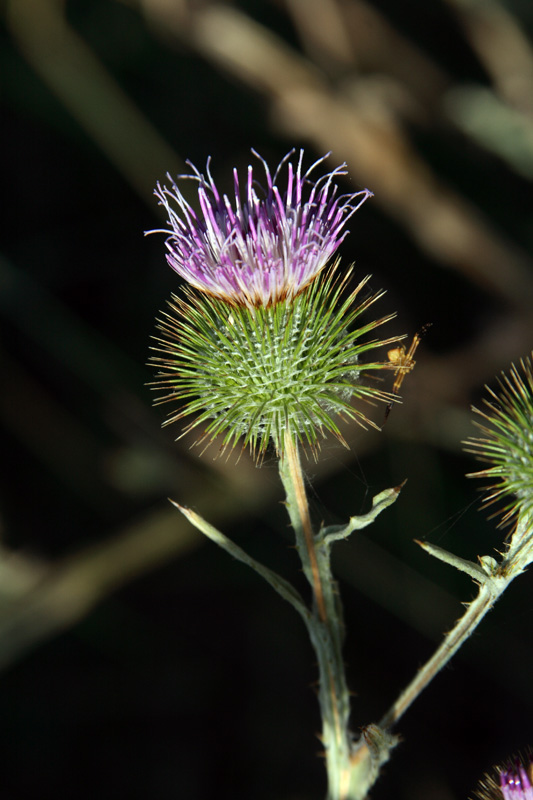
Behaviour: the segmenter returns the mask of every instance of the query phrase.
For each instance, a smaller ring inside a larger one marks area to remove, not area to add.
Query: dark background
[[[161,426],[165,409],[151,407],[147,361],[155,317],[180,282],[165,263],[162,236],[143,237],[143,231],[162,225],[152,190],[157,180],[182,171],[187,157],[202,169],[209,154],[218,185],[231,190],[231,168],[247,166],[253,146],[274,166],[291,147],[305,147],[309,164],[331,148],[333,165],[348,161],[347,190],[368,186],[376,194],[350,222],[351,234],[340,249],[344,263],[356,262],[358,278],[371,271],[373,289],[387,289],[378,314],[399,311],[387,334],[413,333],[432,321],[398,405],[381,433],[349,427],[350,453],[328,439],[317,464],[307,462],[314,518],[335,523],[367,510],[373,493],[409,478],[400,499],[375,525],[338,547],[336,564],[346,608],[348,677],[354,693],[353,729],[379,719],[475,593],[470,581],[422,552],[412,540],[427,539],[470,559],[500,547],[504,534],[479,511],[478,485],[464,476],[477,467],[460,442],[473,432],[470,405],[481,401],[483,384],[530,352],[532,340],[533,6],[523,0],[473,5],[460,2],[321,0],[214,2],[175,0],[13,0],[2,3],[1,76],[2,251],[0,258],[1,453],[0,666],[0,797],[10,800],[69,798],[313,800],[324,796],[313,656],[300,620],[260,579],[193,531],[167,502],[168,495],[197,509],[253,555],[299,582],[273,457],[258,471],[247,456],[217,460]],[[470,795],[484,770],[533,741],[532,579],[527,573],[511,589],[461,652],[397,725],[403,741],[371,795],[376,800],[462,800]]]

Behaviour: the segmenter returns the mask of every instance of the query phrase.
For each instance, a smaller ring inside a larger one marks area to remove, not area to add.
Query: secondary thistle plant
[[[195,168],[181,179],[196,183],[199,209],[195,211],[176,182],[157,186],[155,194],[167,213],[166,243],[168,264],[187,282],[181,296],[174,295],[160,321],[153,362],[160,371],[153,386],[158,392],[157,403],[171,403],[167,423],[187,420],[184,433],[198,430],[198,443],[219,439],[222,450],[249,446],[259,464],[270,445],[276,453],[297,551],[311,590],[310,602],[289,582],[255,560],[191,509],[174,504],[198,529],[226,551],[258,572],[302,617],[317,656],[323,743],[328,780],[328,800],[364,800],[397,740],[391,729],[408,707],[466,639],[509,582],[531,561],[530,493],[517,478],[517,464],[533,435],[530,365],[527,386],[514,376],[514,390],[509,390],[507,412],[498,416],[497,432],[470,446],[497,465],[482,472],[501,480],[493,494],[514,493],[522,504],[515,533],[502,562],[485,555],[475,565],[426,543],[427,552],[469,573],[480,587],[479,594],[439,648],[382,719],[355,736],[350,725],[350,700],[342,654],[344,631],[340,599],[330,566],[332,545],[369,524],[398,497],[401,486],[378,493],[368,514],[351,518],[347,524],[313,529],[299,454],[303,446],[316,457],[323,437],[330,433],[344,443],[338,419],[354,420],[363,426],[378,426],[367,417],[362,402],[383,401],[389,410],[404,375],[414,367],[412,357],[420,336],[400,362],[396,354],[405,351],[397,347],[376,358],[375,352],[405,337],[378,338],[374,332],[395,315],[366,319],[382,292],[368,292],[368,276],[349,286],[353,271],[332,260],[347,233],[346,223],[372,194],[366,190],[341,195],[336,182],[346,174],[345,164],[317,178],[313,177],[326,156],[304,171],[302,151],[297,158],[291,150],[272,175],[266,162],[254,152],[261,176],[251,165],[243,183],[235,169],[233,198],[219,192],[207,163],[206,176]],[[395,372],[395,391],[390,395],[370,379],[384,369]],[[516,456],[503,456],[510,419]],[[527,417],[532,433],[517,433]],[[513,398],[516,389],[522,398],[519,415]],[[491,405],[485,421],[494,422]]]

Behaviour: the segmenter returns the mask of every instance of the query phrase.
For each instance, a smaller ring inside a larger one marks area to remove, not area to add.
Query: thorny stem
[[[350,705],[342,654],[343,624],[336,584],[332,577],[330,567],[329,548],[323,546],[317,549],[317,540],[313,533],[298,450],[291,431],[286,430],[280,461],[280,475],[285,489],[287,507],[304,571],[313,591],[313,611],[307,622],[308,631],[317,656],[319,671],[319,699],[322,716],[322,741],[324,745],[328,777],[328,800],[349,800],[354,796],[351,791],[351,735],[348,728]]]
[[[500,562],[490,556],[479,557],[477,563],[467,561],[432,544],[419,542],[430,554],[470,575],[479,587],[477,596],[467,607],[465,612],[445,638],[434,654],[418,672],[381,720],[378,726],[368,726],[359,745],[359,752],[362,765],[366,761],[370,767],[366,772],[360,797],[364,799],[379,774],[379,767],[388,760],[390,750],[394,747],[397,740],[390,732],[409,707],[472,634],[484,617],[514,579],[523,572],[533,560],[531,545],[533,538],[530,513],[525,513],[520,516],[504,557]],[[377,768],[372,769],[372,758],[377,756]]]
[[[319,616],[322,621],[326,620],[326,612],[321,577],[319,572],[313,534],[298,448],[291,433],[287,431],[284,441],[283,461],[286,459],[286,466],[290,483],[290,499],[287,492],[287,503],[290,516],[297,538],[297,545],[300,546],[300,540],[302,533],[305,545],[306,560],[301,554],[305,573],[311,585]],[[292,510],[291,501],[294,500],[296,508]],[[293,519],[294,511],[298,512]]]
[[[480,586],[477,597],[469,604],[466,612],[447,635],[434,654],[418,672],[378,724],[381,729],[388,729],[395,724],[436,675],[444,667],[475,629],[508,585],[508,580],[496,585],[490,582]]]
[[[368,762],[369,766],[360,797],[365,798],[378,776],[380,765],[388,761],[390,750],[395,746],[397,739],[389,732],[411,705],[470,636],[513,578],[513,575],[505,575],[501,572],[491,576],[487,575],[480,585],[477,597],[469,604],[465,613],[446,636],[433,655],[419,671],[376,726],[369,726],[377,735],[374,742],[374,748],[365,747],[365,741],[361,740],[359,750],[362,763]],[[379,762],[376,769],[372,769],[372,757],[377,755]]]
[[[465,614],[461,617],[426,664],[422,667],[385,715],[379,724],[382,730],[390,729],[401,717],[413,702],[468,638],[509,585],[533,560],[528,545],[533,537],[530,514],[526,512],[520,515],[515,531],[511,537],[505,557],[499,562],[490,556],[480,557],[477,564],[468,562],[433,545],[419,543],[429,552],[441,560],[450,564],[470,575],[479,585],[478,595],[467,607]]]

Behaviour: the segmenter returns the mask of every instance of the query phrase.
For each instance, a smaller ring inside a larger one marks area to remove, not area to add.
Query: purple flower
[[[169,235],[166,241],[168,262],[175,271],[197,289],[236,305],[267,306],[285,299],[292,299],[320,273],[346,236],[345,223],[372,193],[366,190],[340,196],[334,178],[347,174],[344,164],[314,181],[310,177],[311,173],[327,156],[322,157],[303,174],[302,168],[303,154],[301,150],[296,167],[290,159],[294,151],[289,152],[281,162],[272,176],[265,160],[252,150],[264,168],[266,185],[261,187],[254,178],[253,166],[249,166],[246,184],[242,191],[237,170],[234,170],[234,200],[219,193],[210,172],[210,158],[207,162],[206,177],[190,164],[194,174],[179,177],[197,181],[200,213],[194,211],[173,180],[171,189],[158,184],[155,194],[166,209],[170,228],[159,231]],[[286,189],[282,194],[277,184],[283,166],[287,168]]]
[[[504,800],[533,800],[533,786],[526,770],[518,760],[514,765],[503,768],[500,772],[500,784],[501,790]]]

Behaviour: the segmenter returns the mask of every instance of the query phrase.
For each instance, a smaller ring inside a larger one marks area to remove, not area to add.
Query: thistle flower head
[[[486,774],[480,783],[475,795],[478,800],[533,800],[533,764],[529,758],[518,755],[504,765],[494,769],[493,773]]]
[[[273,440],[278,452],[287,433],[316,450],[320,438],[327,430],[343,440],[335,418],[342,416],[372,425],[352,400],[392,400],[390,395],[360,380],[365,371],[392,367],[388,361],[360,362],[362,354],[400,339],[368,340],[364,337],[393,316],[361,322],[360,317],[382,293],[360,297],[367,278],[347,297],[345,291],[350,270],[340,277],[335,265],[320,275],[346,235],[345,223],[371,192],[340,195],[333,180],[346,172],[343,164],[314,182],[310,175],[323,158],[304,173],[302,151],[295,165],[290,152],[272,175],[266,163],[257,154],[264,173],[264,187],[259,189],[251,166],[242,192],[238,175],[234,172],[235,196],[233,201],[218,192],[207,163],[207,178],[194,168],[189,178],[197,182],[201,214],[195,212],[174,183],[171,188],[158,186],[156,194],[168,214],[167,260],[188,283],[182,298],[175,297],[160,322],[154,361],[162,370],[154,384],[162,393],[156,402],[178,402],[167,423],[194,415],[185,432],[201,424],[206,430],[200,441],[222,435],[222,449],[236,445],[241,438],[259,456]],[[282,171],[286,173],[286,190],[278,189]]]
[[[521,371],[513,364],[509,374],[502,373],[497,392],[487,387],[489,398],[484,400],[484,409],[472,409],[483,419],[482,423],[475,423],[483,436],[469,438],[467,451],[476,454],[480,460],[492,464],[488,468],[471,474],[470,477],[488,478],[491,482],[486,491],[485,507],[503,498],[504,502],[502,524],[506,523],[519,514],[530,514],[533,510],[533,370],[530,358],[520,361]]]
[[[519,761],[512,766],[502,769],[500,773],[500,787],[504,800],[533,800],[533,787],[527,772],[523,765]]]
[[[167,260],[170,266],[191,285],[208,294],[234,305],[265,306],[296,297],[318,274],[329,261],[346,235],[345,223],[372,193],[367,190],[341,195],[334,179],[347,173],[344,164],[314,181],[310,176],[326,155],[304,172],[302,150],[295,165],[291,159],[294,151],[288,153],[272,175],[266,162],[252,150],[262,166],[263,184],[256,180],[253,167],[249,166],[246,180],[242,185],[237,170],[234,170],[234,199],[219,192],[211,174],[209,158],[205,176],[191,163],[192,174],[179,177],[197,182],[200,213],[196,212],[187,201],[175,182],[169,187],[158,184],[155,193],[167,212],[169,228],[159,232],[166,233]],[[277,184],[286,170],[286,190],[281,191]]]

